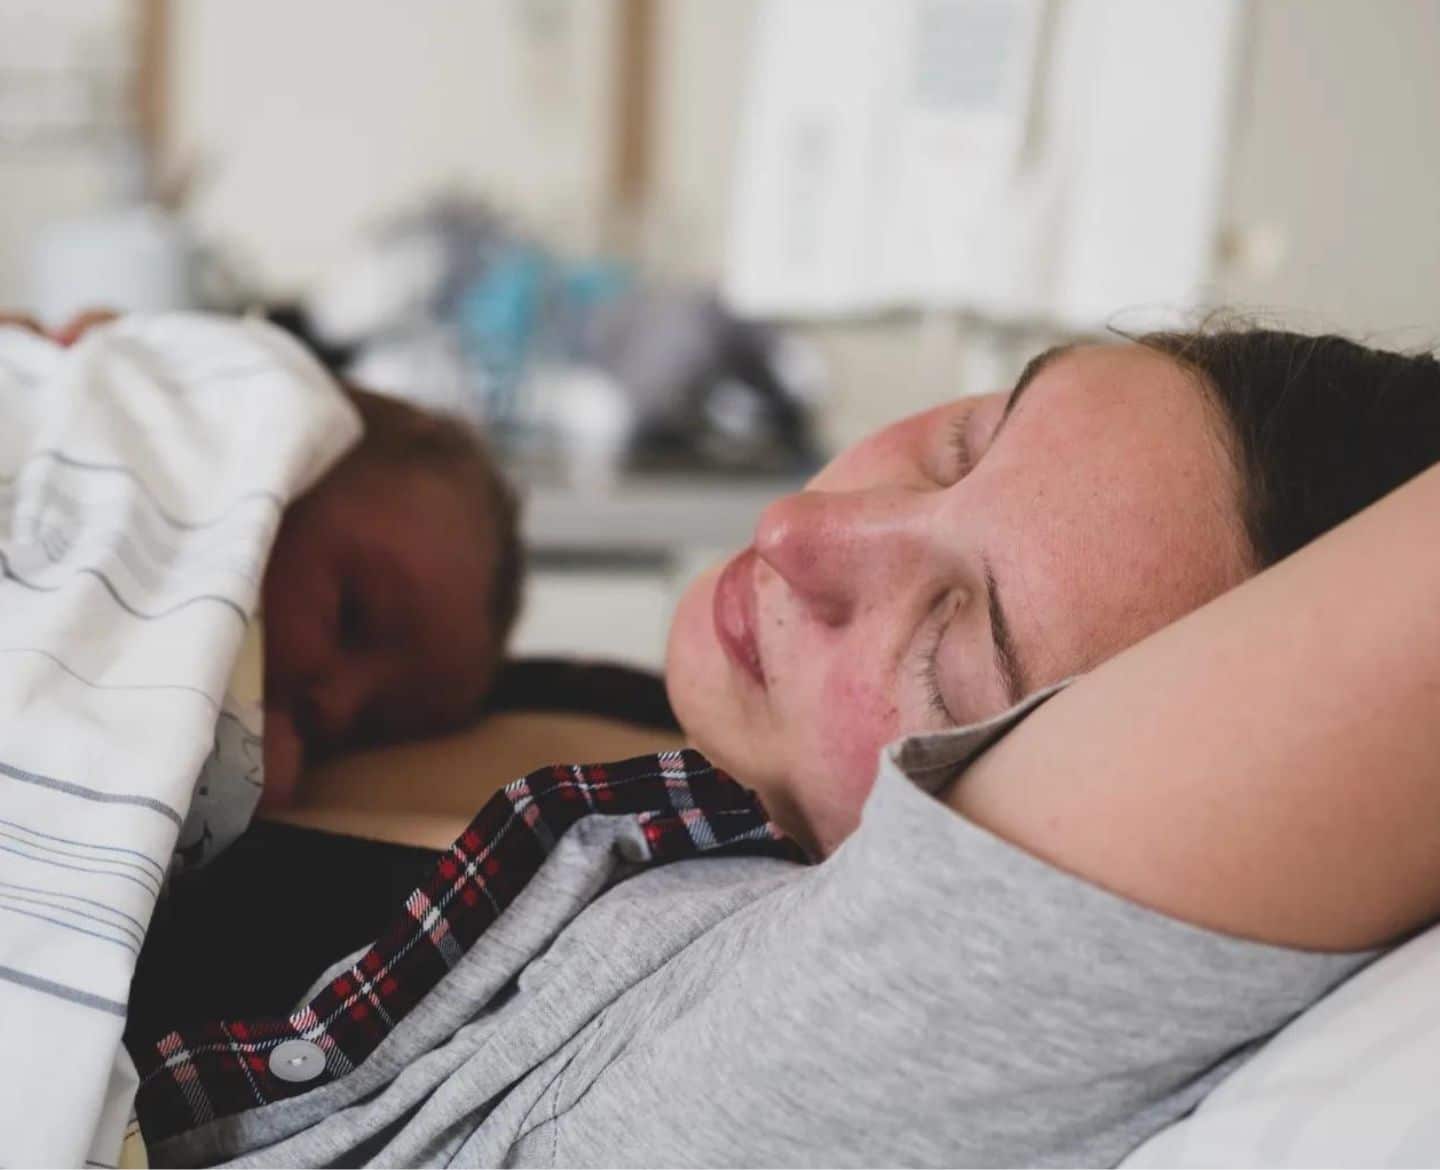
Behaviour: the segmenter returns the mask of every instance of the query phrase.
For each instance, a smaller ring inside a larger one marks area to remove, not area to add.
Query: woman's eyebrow
[[[988,611],[997,668],[1009,705],[1013,706],[1021,701],[1027,692],[1024,672],[1017,654],[1010,626],[1000,599],[1000,595],[989,561],[984,561],[984,576]]]
[[[1076,348],[1076,343],[1071,342],[1052,346],[1029,360],[1017,380],[1003,409],[1001,419],[991,438],[991,445],[998,436],[1005,423],[1015,410],[1024,391],[1050,364]]]

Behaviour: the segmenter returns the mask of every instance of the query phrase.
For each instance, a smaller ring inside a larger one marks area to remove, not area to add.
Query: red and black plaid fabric
[[[803,862],[803,852],[771,822],[756,796],[688,749],[641,757],[614,764],[549,767],[518,780],[491,799],[403,904],[388,927],[358,961],[287,1018],[218,1021],[183,1033],[173,1031],[135,1057],[141,1080],[135,1106],[148,1142],[158,1142],[210,1121],[309,1092],[346,1075],[364,1061],[513,901],[566,830],[588,815],[636,815],[649,850],[644,864],[663,863],[707,852],[758,853]],[[326,1054],[325,1072],[304,1083],[287,1082],[271,1073],[268,1056],[280,1043],[298,1038],[313,1043]]]

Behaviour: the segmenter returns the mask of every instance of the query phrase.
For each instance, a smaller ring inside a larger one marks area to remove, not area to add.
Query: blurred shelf
[[[663,663],[665,640],[673,607],[694,573],[751,542],[759,514],[775,498],[803,487],[803,478],[635,473],[607,487],[587,490],[549,480],[522,482],[522,532],[530,559],[523,612],[512,642],[512,652],[520,656],[550,654],[624,662],[658,671]]]
[[[724,477],[716,475],[634,475],[620,478],[613,486],[590,491],[551,482],[523,484],[522,533],[530,549],[539,554],[612,554],[616,559],[660,557],[682,561],[696,551],[738,549],[750,543],[759,514],[774,499],[804,486],[800,477]]]

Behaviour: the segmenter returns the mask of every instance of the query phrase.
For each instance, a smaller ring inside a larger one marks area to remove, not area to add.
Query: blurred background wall
[[[380,0],[194,0],[155,6],[132,0],[0,0],[0,125],[11,124],[10,142],[0,144],[0,301],[24,300],[26,244],[47,220],[103,202],[116,183],[102,159],[75,142],[17,142],[13,127],[38,100],[19,83],[61,63],[57,27],[88,27],[83,61],[97,70],[123,71],[144,8],[156,7],[163,21],[164,103],[155,118],[163,166],[195,182],[187,216],[204,239],[225,249],[266,293],[298,293],[337,263],[360,232],[437,189],[478,190],[565,248],[623,245],[657,270],[701,281],[719,278],[735,184],[735,149],[754,27],[764,0],[648,0],[649,25],[646,189],[640,230],[621,231],[613,198],[617,48],[626,5],[619,0],[417,0],[400,6]],[[1245,6],[1213,271],[1213,299],[1282,310],[1306,320],[1366,333],[1428,329],[1440,306],[1440,219],[1432,204],[1440,183],[1440,5],[1430,0],[1253,0]],[[830,328],[842,368],[909,343],[907,321]],[[917,402],[946,389],[943,371],[922,370]]]
[[[616,8],[609,0],[588,3],[431,0],[400,4],[379,0],[185,0],[172,6],[170,120],[165,133],[166,158],[197,168],[200,187],[193,215],[205,233],[243,255],[265,288],[299,292],[343,258],[360,232],[440,188],[482,191],[503,206],[521,209],[528,223],[562,245],[596,248],[597,209],[603,206],[611,118],[611,56]]]
[[[1236,130],[1224,211],[1225,248],[1216,259],[1220,299],[1289,310],[1347,330],[1370,334],[1408,332],[1418,341],[1435,340],[1440,316],[1440,216],[1434,212],[1440,181],[1440,3],[1390,0],[1358,5],[1339,0],[1262,0],[1252,6],[1253,39],[1236,115]]]
[[[614,102],[611,63],[618,8],[614,0],[417,1],[401,6],[378,0],[185,0],[174,12],[171,151],[195,152],[217,169],[198,209],[199,221],[252,253],[265,280],[297,287],[321,273],[355,231],[437,184],[477,184],[567,242],[598,245]],[[1359,332],[1428,326],[1440,312],[1440,4],[1418,0],[1256,0],[1248,10],[1216,273],[1217,299],[1291,309]],[[733,183],[734,148],[757,0],[664,0],[655,6],[653,171],[648,261],[685,276],[712,279],[720,270]]]

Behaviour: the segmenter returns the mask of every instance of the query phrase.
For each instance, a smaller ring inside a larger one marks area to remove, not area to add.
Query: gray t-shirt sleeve
[[[1374,955],[1320,955],[1230,938],[1165,917],[1047,865],[955,814],[930,794],[1033,705],[989,724],[887,750],[860,828],[833,856],[717,927],[613,1005],[602,1028],[625,1040],[578,1051],[545,1119],[512,1152],[512,1162],[569,1165],[906,1165],[1113,1164],[1150,1134],[1182,1115],[1265,1038]],[[638,886],[609,897],[644,896]]]

